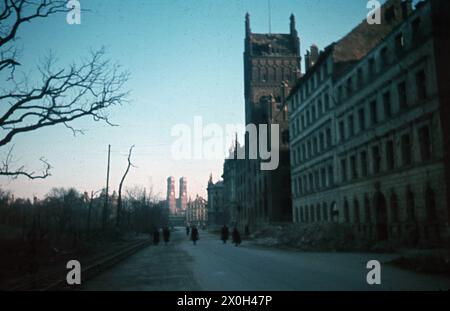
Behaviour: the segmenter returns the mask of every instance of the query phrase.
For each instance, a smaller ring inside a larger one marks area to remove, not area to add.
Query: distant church
[[[181,177],[179,181],[179,196],[180,197],[176,198],[175,193],[175,178],[172,176],[167,178],[167,188],[166,205],[169,210],[171,215],[182,215],[185,213],[187,206],[187,177]]]

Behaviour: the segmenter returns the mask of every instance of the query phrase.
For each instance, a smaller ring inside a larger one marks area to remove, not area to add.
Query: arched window
[[[399,220],[399,213],[398,200],[397,196],[393,190],[391,196],[390,200],[391,206],[391,211],[392,221],[394,222],[398,222]]]
[[[344,199],[343,210],[344,217],[344,221],[345,223],[349,223],[350,220],[349,215],[349,208],[347,199]]]
[[[431,189],[430,185],[427,185],[427,188],[425,194],[425,203],[427,219],[430,220],[436,220],[437,218],[436,204],[434,191]]]
[[[338,222],[339,218],[339,210],[337,206],[336,202],[332,202],[330,208],[330,217],[333,222]]]
[[[359,203],[356,197],[354,200],[354,223],[359,224],[360,222],[360,214]]]
[[[365,222],[368,224],[370,224],[372,221],[370,205],[370,202],[368,194],[366,193],[364,196],[364,200],[365,218]]]
[[[323,219],[326,223],[328,220],[328,210],[327,203],[324,202],[322,206],[324,207],[322,207],[323,209]]]
[[[411,189],[409,185],[407,188],[406,195],[407,214],[407,220],[410,221],[414,221],[416,220],[415,211],[415,201],[414,194]]]

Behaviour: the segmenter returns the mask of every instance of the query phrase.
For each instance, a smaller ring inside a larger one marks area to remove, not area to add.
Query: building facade
[[[256,144],[260,147],[259,132],[256,141],[250,141],[251,137],[246,133],[244,145],[246,155],[245,160],[238,160],[232,167],[237,170],[235,175],[225,174],[224,183],[229,184],[228,175],[236,179],[236,202],[232,213],[238,226],[242,229],[253,230],[265,224],[273,222],[285,222],[291,220],[291,205],[287,109],[281,105],[290,87],[300,76],[300,44],[293,14],[290,19],[290,34],[260,34],[252,33],[250,26],[250,18],[247,13],[245,24],[246,33],[244,59],[245,121],[247,125],[255,125],[259,131],[259,125],[265,125],[278,124],[280,129],[279,164],[277,169],[270,171],[260,170],[261,158],[249,159],[249,144]]]
[[[167,178],[167,190],[166,201],[166,205],[169,210],[171,214],[176,214],[177,206],[176,202],[175,189],[175,178],[171,176]]]
[[[223,226],[224,224],[228,224],[229,220],[229,215],[228,211],[225,207],[224,202],[224,182],[222,181],[213,182],[212,176],[211,174],[208,183],[207,192],[208,198],[207,202],[208,206],[208,226]]]
[[[434,0],[422,2],[412,11],[411,1],[389,0],[382,7],[382,24],[375,27],[364,22],[343,38],[322,51],[317,60],[299,81],[287,99],[289,110],[293,205],[293,221],[302,224],[336,222],[351,227],[356,235],[373,240],[397,240],[414,246],[421,241],[436,242],[449,237],[448,126],[442,123],[448,117],[448,87],[440,78],[449,74],[440,72],[439,63],[448,64],[435,48],[440,44],[448,47],[448,38],[434,36],[440,31],[434,28],[443,21],[442,11],[448,10],[448,1]]]
[[[192,226],[205,227],[208,223],[208,218],[207,201],[202,197],[197,195],[194,200],[189,200],[187,204],[186,215],[186,221],[187,225]]]

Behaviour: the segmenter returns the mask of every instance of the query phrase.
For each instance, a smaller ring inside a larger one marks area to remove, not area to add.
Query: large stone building
[[[435,242],[449,237],[449,108],[449,39],[444,30],[445,16],[449,17],[449,0],[433,0],[422,2],[413,10],[410,1],[390,0],[382,6],[381,25],[370,25],[364,21],[346,36],[320,53],[306,73],[292,90],[287,100],[289,110],[293,205],[293,221],[302,224],[337,222],[353,228],[355,235],[374,240],[396,240],[412,244],[422,241]]]
[[[206,226],[208,222],[208,218],[207,201],[202,197],[197,195],[194,200],[189,200],[187,204],[186,215],[186,221],[187,225],[192,226],[197,226],[202,227]]]
[[[166,205],[169,210],[171,215],[184,216],[185,211],[187,207],[187,177],[181,177],[179,181],[180,182],[179,187],[179,196],[180,197],[176,198],[175,189],[175,178],[171,176],[167,178],[167,186]]]
[[[211,173],[208,183],[207,192],[208,198],[207,202],[208,206],[208,226],[222,226],[229,223],[229,213],[224,204],[224,181],[218,181],[214,184]]]
[[[177,209],[178,213],[181,213],[186,210],[187,206],[187,200],[188,202],[187,193],[187,178],[185,177],[181,177],[179,181],[179,197],[177,200]]]
[[[266,171],[260,170],[261,158],[249,159],[249,145],[255,143],[260,146],[259,137],[256,141],[248,141],[252,138],[247,133],[245,139],[246,159],[237,161],[234,167],[237,172],[233,175],[236,180],[236,199],[238,203],[232,213],[238,226],[252,230],[264,224],[275,222],[291,221],[290,173],[289,162],[287,109],[282,108],[282,103],[289,90],[289,85],[293,84],[300,76],[300,45],[295,23],[295,18],[292,14],[290,21],[290,34],[262,34],[252,33],[250,26],[250,18],[247,13],[245,24],[246,36],[245,41],[244,64],[245,114],[246,125],[253,124],[257,126],[262,125],[278,124],[280,129],[279,165],[276,170]],[[229,183],[225,174],[224,182]]]
[[[166,201],[166,205],[172,215],[177,213],[176,212],[177,208],[176,204],[175,187],[175,178],[171,176],[167,178],[167,190]]]

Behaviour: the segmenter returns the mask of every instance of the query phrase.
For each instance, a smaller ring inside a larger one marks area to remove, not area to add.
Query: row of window
[[[312,135],[302,143],[296,146],[291,148],[292,158],[291,163],[294,165],[298,165],[303,162],[327,150],[332,147],[332,135],[330,127],[327,127],[317,132]]]
[[[351,201],[351,207],[347,198],[344,198],[343,209],[343,222],[350,223],[359,224],[363,222],[367,224],[376,223],[387,223],[388,221],[392,223],[397,223],[401,221],[400,212],[400,200],[395,191],[391,191],[388,201],[382,192],[377,192],[371,200],[368,193],[364,193],[362,205],[356,197]],[[308,223],[334,221],[338,221],[339,212],[336,208],[334,202],[329,209],[326,202],[302,206],[294,209],[294,222]],[[411,222],[417,221],[416,204],[416,200],[414,192],[407,185],[404,195],[405,216],[404,221]],[[428,184],[424,193],[425,210],[427,221],[435,221],[437,218],[437,212],[435,192]],[[362,210],[364,213],[364,219],[361,219]],[[352,218],[350,215],[350,208],[352,208]]]
[[[304,110],[298,117],[294,119],[291,131],[295,135],[299,135],[300,131],[305,129],[312,124],[331,108],[330,102],[330,98],[327,91],[319,96],[306,108]],[[297,98],[298,97],[294,96],[294,105],[292,109],[296,109],[296,104]]]
[[[314,192],[322,190],[333,186],[335,181],[334,180],[334,172],[333,167],[330,163],[329,165],[325,165],[319,168],[317,168],[305,173],[303,173],[293,178],[293,193],[295,197]]]
[[[367,64],[360,66],[356,71],[356,79],[352,76],[348,78],[337,87],[337,101],[340,103],[344,98],[344,96],[351,97],[355,91],[361,88],[366,83],[370,83],[376,74],[384,72],[388,66],[396,62],[397,58],[406,51],[407,45],[406,47],[405,33],[401,31],[392,38],[393,39],[388,41],[386,45],[380,49],[378,57],[373,56],[368,59]],[[421,30],[422,22],[420,18],[416,18],[411,24],[411,37],[409,46],[414,46],[418,42],[421,37],[422,32]],[[365,70],[367,74],[363,74]]]
[[[356,118],[354,111],[350,111],[346,116],[341,118],[338,124],[339,140],[342,141],[351,138],[356,134],[365,130],[371,126],[375,126],[383,120],[387,120],[391,118],[395,112],[402,111],[408,108],[407,86],[405,80],[397,84],[397,107],[394,107],[391,91],[387,89],[382,95],[382,110],[376,98],[368,102],[368,107],[364,105],[358,108],[357,109]],[[416,75],[416,97],[419,101],[427,98],[426,76],[424,70],[420,70]]]
[[[381,144],[373,145],[369,150],[371,167],[369,167],[369,157],[368,150],[365,149],[348,157],[342,158],[340,162],[341,182],[345,182],[367,176],[371,174],[375,175],[385,171],[389,172],[399,167],[412,165],[413,161],[413,141],[410,134],[405,134],[400,137],[400,148],[396,148],[397,144],[391,139],[385,141],[382,156]],[[420,156],[422,163],[431,160],[432,156],[432,143],[429,126],[423,126],[418,129],[418,144],[420,148]],[[383,168],[382,161],[383,155],[385,164]]]

